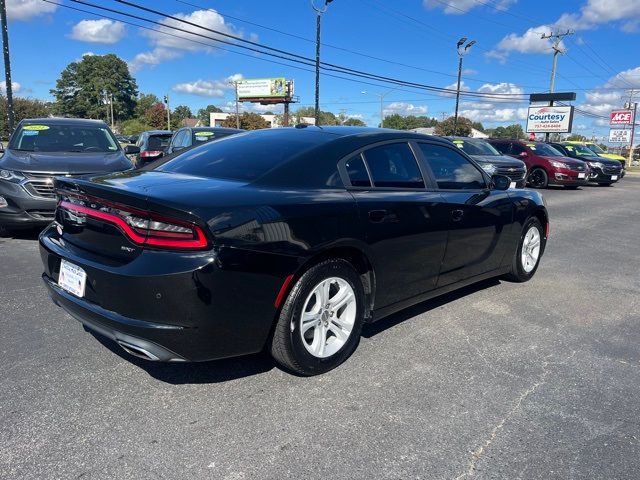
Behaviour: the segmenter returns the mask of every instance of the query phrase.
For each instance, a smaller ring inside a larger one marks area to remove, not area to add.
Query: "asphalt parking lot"
[[[535,279],[525,285],[492,280],[408,310],[368,327],[354,356],[339,368],[323,376],[302,379],[282,371],[265,355],[200,364],[151,364],[128,356],[106,340],[96,339],[50,301],[40,280],[41,267],[35,232],[0,239],[0,346],[2,370],[0,377],[0,477],[13,479],[104,478],[152,478],[274,479],[293,478],[406,479],[502,478],[509,479],[635,479],[640,468],[640,181],[637,175],[611,187],[585,187],[576,191],[555,189],[545,192],[551,218],[551,239]]]

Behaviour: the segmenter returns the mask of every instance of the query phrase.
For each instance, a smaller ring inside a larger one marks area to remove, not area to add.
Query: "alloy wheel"
[[[527,273],[530,273],[536,266],[540,255],[541,239],[540,232],[536,226],[531,226],[524,237],[521,252],[521,261],[523,270]]]

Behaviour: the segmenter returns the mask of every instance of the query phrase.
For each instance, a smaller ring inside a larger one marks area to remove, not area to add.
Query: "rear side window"
[[[371,187],[370,179],[361,155],[358,155],[348,160],[345,164],[345,168],[349,177],[351,185],[355,187]]]
[[[500,153],[505,154],[509,154],[509,148],[510,144],[508,143],[496,143],[492,144]]]
[[[470,162],[464,157],[457,152],[450,148],[438,145],[420,143],[419,147],[432,170],[439,189],[458,190],[481,189],[486,186],[484,178],[480,171]]]
[[[365,159],[375,187],[414,188],[424,188],[424,182],[416,160],[408,144],[406,143],[394,143],[375,147],[365,151],[363,155]]]

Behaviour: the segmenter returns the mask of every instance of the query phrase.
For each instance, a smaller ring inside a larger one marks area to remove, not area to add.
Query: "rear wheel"
[[[548,176],[545,170],[541,168],[534,168],[530,173],[528,177],[528,182],[531,187],[536,188],[547,188],[548,184]]]
[[[358,345],[362,326],[364,306],[364,293],[362,284],[356,271],[347,261],[340,259],[330,259],[316,265],[307,270],[293,287],[283,306],[275,328],[270,348],[272,356],[283,367],[303,375],[314,375],[326,372],[334,368],[346,360]]]
[[[537,270],[542,253],[545,245],[544,230],[538,218],[532,217],[524,225],[518,246],[512,262],[511,272],[505,276],[510,280],[517,282],[525,282],[531,279]]]

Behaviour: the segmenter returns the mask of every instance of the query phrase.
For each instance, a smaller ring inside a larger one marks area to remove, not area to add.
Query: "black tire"
[[[548,188],[548,176],[546,172],[543,168],[538,167],[533,169],[532,170],[527,177],[527,181],[530,186],[534,188]]]
[[[525,223],[521,233],[517,249],[512,262],[511,271],[504,277],[508,280],[521,283],[530,280],[536,272],[538,267],[546,245],[546,240],[544,234],[544,229],[539,220],[535,217],[531,217]],[[540,250],[537,261],[533,269],[529,272],[526,272],[522,264],[521,257],[525,236],[529,229],[534,226],[537,228],[540,236]]]
[[[271,354],[278,364],[289,370],[302,375],[309,376],[325,373],[343,363],[353,352],[359,343],[364,315],[364,290],[358,274],[349,262],[342,259],[329,259],[315,265],[310,268],[300,277],[291,290],[282,308],[274,330],[270,345]],[[325,358],[320,358],[309,353],[304,345],[300,332],[301,324],[300,320],[305,301],[314,289],[323,280],[332,277],[337,277],[346,281],[351,287],[355,295],[356,305],[356,312],[354,324],[350,334],[342,348],[332,355]]]

